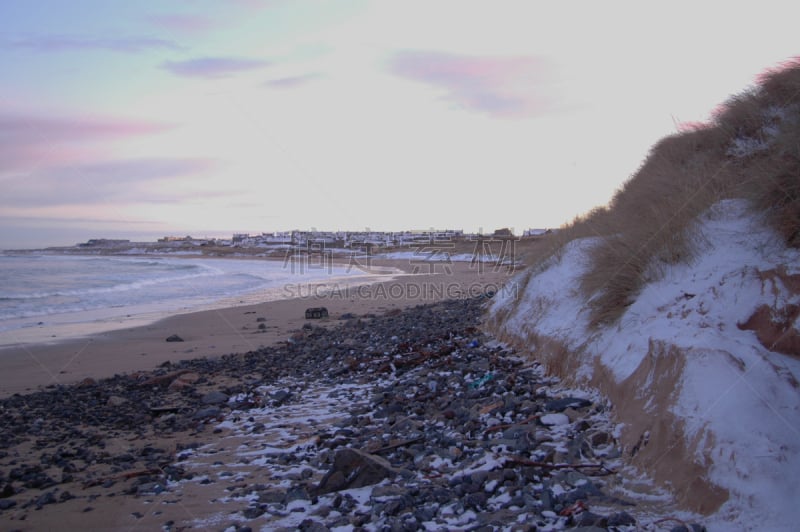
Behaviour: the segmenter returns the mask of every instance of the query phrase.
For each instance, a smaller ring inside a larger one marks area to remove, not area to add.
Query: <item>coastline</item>
[[[478,295],[482,290],[495,291],[511,278],[507,269],[477,268],[465,262],[454,262],[444,265],[432,263],[426,273],[412,273],[412,264],[404,260],[374,259],[372,267],[384,271],[389,269],[406,272],[375,282],[361,277],[358,282],[312,283],[289,283],[292,287],[283,286],[288,298],[177,314],[149,323],[91,334],[83,337],[2,347],[0,354],[0,397],[35,391],[42,387],[75,383],[88,378],[96,379],[121,374],[154,369],[165,362],[199,358],[212,358],[235,353],[243,353],[287,340],[306,323],[325,326],[336,325],[343,315],[380,314],[414,305]],[[305,320],[305,308],[325,305],[331,315],[328,319]],[[170,335],[179,335],[183,342],[165,342]]]
[[[298,281],[259,287],[227,295],[205,296],[198,299],[157,300],[89,309],[12,318],[1,323],[5,326],[0,328],[0,351],[32,344],[51,344],[106,333],[114,330],[144,326],[176,315],[296,297],[284,289],[285,284],[302,284],[309,287],[334,283],[347,286],[365,284],[387,280],[404,273],[403,268],[391,267],[366,268],[361,264],[339,260],[332,260],[325,264],[288,264],[285,258],[245,256],[239,257],[227,257],[192,255],[120,255],[109,254],[102,256],[110,258],[182,261],[189,260],[212,264],[216,261],[253,263],[266,262],[272,267],[282,264],[282,270]],[[92,259],[95,255],[67,255]],[[34,254],[50,255],[45,250]],[[199,285],[196,290],[200,294],[203,289]]]

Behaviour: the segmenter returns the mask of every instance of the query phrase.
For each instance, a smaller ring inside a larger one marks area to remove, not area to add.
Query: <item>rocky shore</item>
[[[554,530],[576,527],[585,530],[702,530],[684,514],[670,513],[669,498],[646,484],[625,466],[624,450],[618,447],[608,405],[589,393],[563,388],[534,361],[523,359],[479,330],[486,300],[478,298],[389,311],[381,315],[343,315],[337,325],[323,327],[311,320],[285,342],[246,353],[163,364],[157,371],[126,374],[0,400],[0,520],[6,530],[32,530],[78,522],[84,530],[117,528],[153,530]]]

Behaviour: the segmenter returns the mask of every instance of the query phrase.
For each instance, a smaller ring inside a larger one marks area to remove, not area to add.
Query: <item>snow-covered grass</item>
[[[642,403],[636,407],[645,415],[658,416],[663,405],[680,423],[687,468],[691,461],[707,470],[707,480],[729,491],[728,499],[710,519],[714,529],[788,529],[794,520],[789,510],[800,497],[800,397],[796,386],[800,376],[800,360],[766,350],[751,331],[738,328],[761,304],[775,309],[800,302],[800,295],[793,293],[777,278],[768,278],[761,274],[784,267],[788,275],[800,273],[800,251],[785,247],[782,240],[743,200],[725,200],[715,205],[699,219],[696,228],[703,244],[691,264],[676,264],[664,269],[662,277],[645,284],[635,301],[625,311],[616,325],[590,328],[587,300],[576,287],[597,239],[574,240],[537,275],[532,275],[519,299],[497,297],[492,308],[495,326],[504,337],[520,343],[553,339],[565,346],[579,368],[576,379],[597,384],[608,373],[607,393],[635,384],[641,388],[628,394]],[[653,345],[670,346],[664,351],[684,359],[672,367],[678,374],[666,375],[652,369]],[[627,430],[645,429],[642,421],[621,419]],[[533,353],[547,361],[548,353]],[[689,487],[672,485],[678,491]]]

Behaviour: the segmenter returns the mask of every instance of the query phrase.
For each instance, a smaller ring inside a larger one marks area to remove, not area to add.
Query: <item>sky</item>
[[[657,139],[675,133],[683,123],[706,121],[716,106],[749,86],[760,73],[800,53],[796,33],[797,8],[789,2],[761,2],[742,7],[720,2],[574,2],[434,0],[373,1],[361,0],[192,0],[117,2],[105,0],[0,0],[0,249],[66,245],[100,237],[152,240],[164,235],[225,236],[296,229],[349,230],[463,229],[467,232],[556,227],[609,200],[616,189],[636,171]]]

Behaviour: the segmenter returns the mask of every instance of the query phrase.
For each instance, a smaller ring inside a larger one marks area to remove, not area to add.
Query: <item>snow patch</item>
[[[695,451],[694,462],[708,468],[709,480],[731,493],[727,501],[712,517],[711,528],[729,529],[734,528],[787,529],[794,523],[789,511],[800,498],[800,485],[795,481],[800,472],[800,395],[796,387],[800,377],[800,361],[765,349],[752,331],[738,328],[761,305],[776,307],[800,303],[800,296],[779,282],[766,279],[760,273],[784,267],[789,275],[800,272],[800,252],[785,247],[782,241],[743,200],[725,200],[715,205],[697,220],[697,230],[704,245],[691,264],[666,267],[662,277],[647,284],[616,325],[595,331],[588,327],[586,299],[577,290],[579,278],[587,266],[588,254],[596,239],[573,240],[536,273],[523,272],[516,279],[524,288],[517,300],[497,294],[490,310],[503,337],[529,343],[534,349],[539,338],[553,339],[564,345],[579,364],[575,380],[587,382],[596,377],[597,363],[619,385],[641,370],[654,345],[671,346],[686,357],[670,395],[671,413],[684,422],[685,444]],[[646,408],[656,408],[654,393],[664,376],[653,370],[635,395]]]

